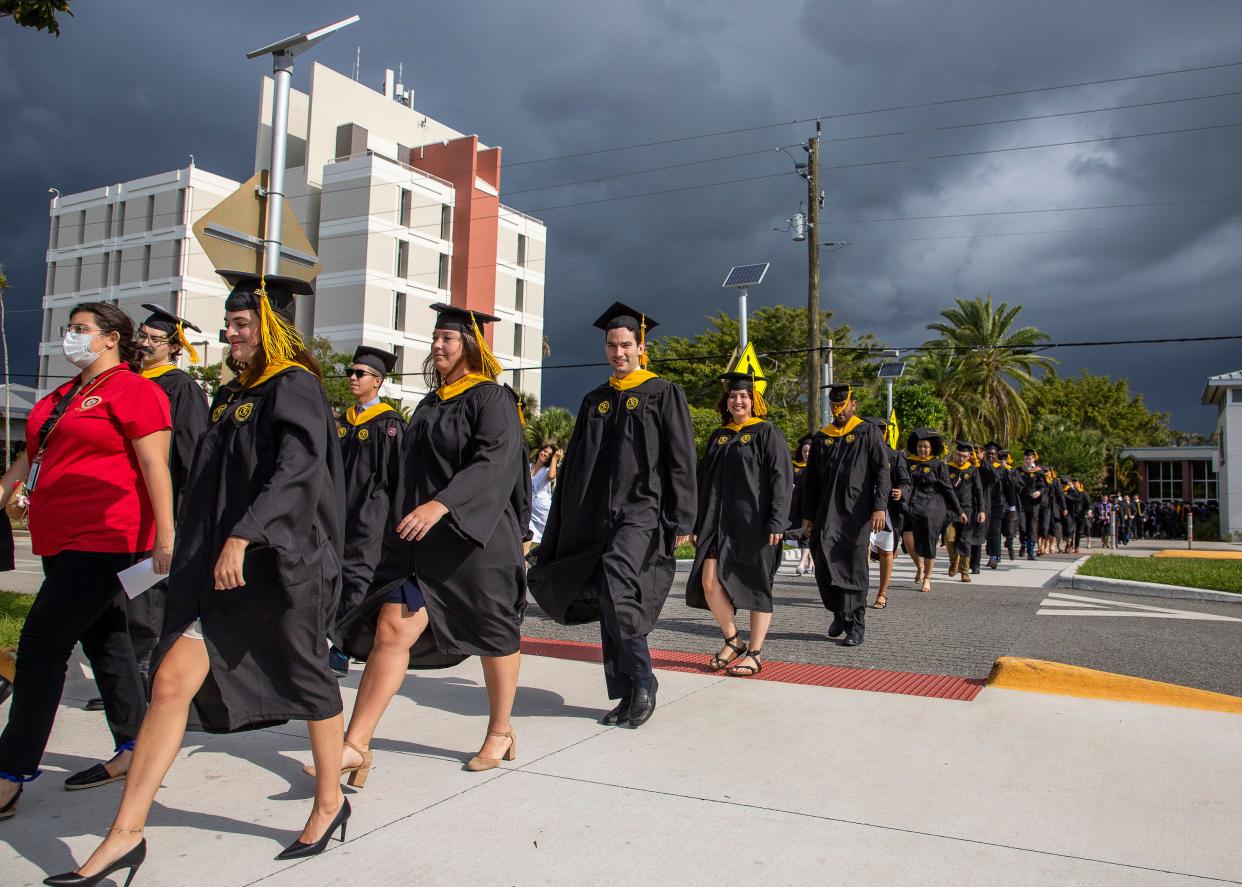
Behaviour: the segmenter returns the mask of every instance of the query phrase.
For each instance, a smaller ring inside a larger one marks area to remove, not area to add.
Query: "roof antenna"
[[[359,81],[360,75],[360,64],[361,48],[359,45],[356,50],[356,56],[352,73],[352,78],[355,82]]]

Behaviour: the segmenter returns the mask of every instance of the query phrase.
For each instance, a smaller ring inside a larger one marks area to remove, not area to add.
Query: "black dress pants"
[[[623,638],[613,599],[607,589],[607,582],[602,570],[598,579],[602,652],[607,692],[610,699],[622,699],[638,688],[651,689],[653,681],[652,667],[646,634]]]
[[[146,711],[146,697],[127,626],[126,598],[116,574],[147,556],[143,554],[67,551],[43,558],[45,579],[21,631],[9,720],[0,739],[0,772],[19,778],[35,776],[51,731],[64,686],[68,664],[76,644],[81,642],[103,699],[106,718],[117,747],[135,739]]]

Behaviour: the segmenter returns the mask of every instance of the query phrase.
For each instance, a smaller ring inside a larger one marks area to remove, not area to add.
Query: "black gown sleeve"
[[[670,384],[660,400],[661,470],[663,474],[663,511],[667,523],[674,528],[676,537],[692,533],[697,513],[697,474],[693,428],[685,396],[678,386]]]
[[[329,426],[324,419],[327,406],[319,381],[308,372],[295,368],[276,378],[276,390],[268,398],[261,421],[270,425],[278,447],[275,471],[255,496],[246,512],[230,530],[229,535],[246,539],[255,544],[264,544],[282,552],[304,550],[309,541],[321,491],[317,488],[321,475],[317,467],[328,459],[328,447],[340,447],[337,439],[329,439]]]
[[[768,534],[782,534],[788,525],[788,513],[793,484],[793,469],[787,441],[779,428],[771,424],[770,431],[765,437],[764,465],[766,477],[770,485],[771,510],[768,517],[767,530]]]
[[[513,400],[503,388],[497,385],[489,385],[474,397],[471,436],[471,458],[433,498],[447,508],[452,523],[462,535],[481,547],[486,545],[504,512],[504,507],[514,489],[513,467],[520,456],[523,445],[520,421]]]
[[[963,509],[950,478],[947,466],[942,461],[937,464],[936,479],[949,512],[952,516],[952,521],[956,522]]]
[[[984,496],[983,480],[978,467],[972,474],[972,494],[975,510],[978,513],[986,514],[988,508],[988,504]]]
[[[868,444],[867,458],[869,470],[875,480],[873,490],[871,512],[887,511],[889,501],[891,493],[891,480],[887,450],[882,434],[877,429],[867,436]]]
[[[896,485],[901,494],[900,502],[903,507],[909,500],[912,491],[913,483],[908,461],[904,453],[897,452],[895,465]]]
[[[814,438],[804,471],[800,488],[801,511],[800,520],[814,522],[818,514],[819,500],[821,493],[821,452],[823,448],[818,439]]]

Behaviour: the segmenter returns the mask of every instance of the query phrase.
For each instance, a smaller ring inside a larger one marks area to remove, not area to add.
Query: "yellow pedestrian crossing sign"
[[[761,395],[765,393],[766,383],[765,376],[752,343],[748,342],[740,356],[726,372],[733,372],[748,373],[754,377],[755,390]]]

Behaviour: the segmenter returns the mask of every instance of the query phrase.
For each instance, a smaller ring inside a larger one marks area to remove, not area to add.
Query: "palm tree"
[[[533,417],[529,417],[524,430],[526,443],[532,451],[546,441],[550,441],[562,448],[566,447],[572,434],[576,418],[570,411],[560,407],[548,407]]]
[[[1016,386],[1033,383],[1035,371],[1050,369],[1055,360],[1032,352],[1047,341],[1047,335],[1034,327],[1014,328],[1014,322],[1022,306],[1003,303],[994,306],[990,293],[986,299],[956,300],[956,306],[942,311],[943,322],[930,323],[927,329],[940,334],[940,339],[925,343],[927,348],[951,351],[953,364],[952,380],[941,393],[951,416],[960,415],[957,425],[959,433],[974,438],[990,437],[1002,440],[1014,440],[1027,435],[1031,425],[1030,414]]]

